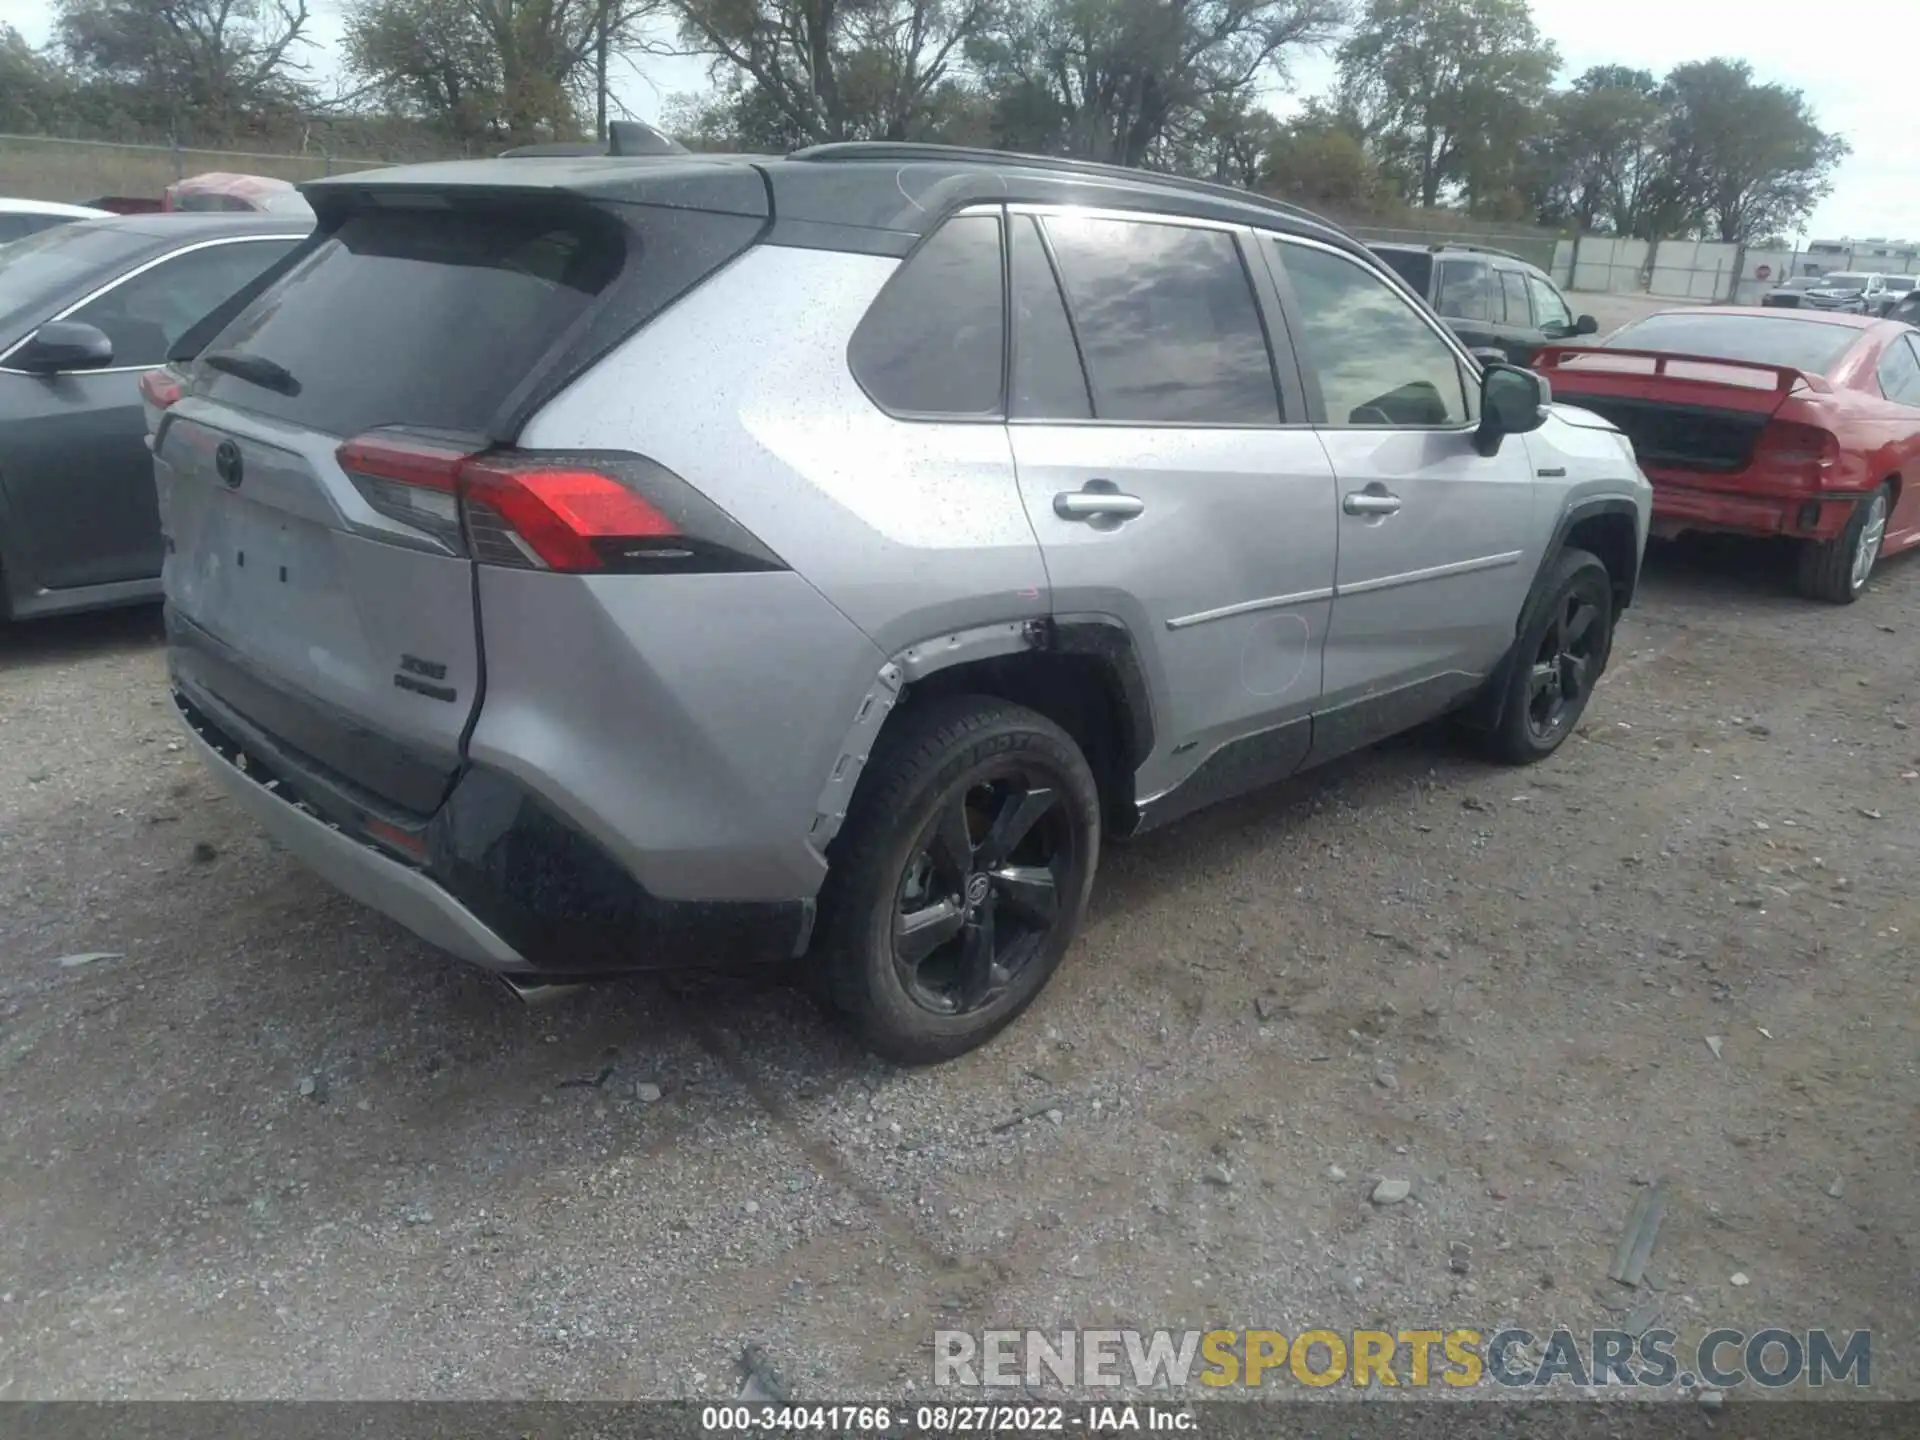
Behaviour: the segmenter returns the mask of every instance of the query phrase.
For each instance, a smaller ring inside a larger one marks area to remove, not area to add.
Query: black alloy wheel
[[[1556,738],[1568,721],[1582,711],[1603,663],[1607,626],[1602,607],[1587,595],[1575,590],[1561,596],[1531,663],[1527,692],[1527,725],[1537,741],[1544,744]]]
[[[892,1060],[919,1065],[952,1058],[983,1044],[1034,1001],[1064,957],[1084,917],[1100,850],[1101,800],[1092,770],[1074,738],[1046,715],[995,696],[958,694],[908,700],[893,714],[865,768],[842,828],[829,849],[829,867],[807,970],[819,999],[853,1023],[870,1046]]]
[[[996,1004],[1049,939],[1062,918],[1061,888],[1075,866],[1075,836],[1059,791],[1039,767],[1015,761],[996,766],[944,800],[923,834],[901,877],[894,911],[893,960],[901,987],[918,1005],[943,1016],[970,1015]]]

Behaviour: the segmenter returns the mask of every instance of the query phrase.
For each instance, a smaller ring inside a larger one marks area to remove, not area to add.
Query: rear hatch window
[[[199,388],[215,400],[337,437],[395,424],[451,431],[482,432],[516,387],[622,270],[627,234],[617,220],[591,212],[544,211],[382,210],[351,216],[289,277],[217,339],[215,350],[257,362],[206,374]],[[280,377],[276,385],[254,383],[260,373]]]
[[[1428,252],[1399,250],[1382,248],[1374,251],[1376,257],[1401,277],[1415,292],[1423,297],[1427,295],[1431,278],[1432,257]]]

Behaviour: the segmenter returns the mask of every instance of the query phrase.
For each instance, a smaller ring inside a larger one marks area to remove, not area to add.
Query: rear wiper
[[[228,350],[205,353],[200,359],[208,366],[254,385],[291,397],[300,394],[302,384],[282,365],[265,357]]]

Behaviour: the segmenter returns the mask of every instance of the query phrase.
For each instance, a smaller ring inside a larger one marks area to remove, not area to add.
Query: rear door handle
[[[1109,481],[1091,481],[1083,490],[1058,492],[1052,501],[1056,516],[1066,520],[1124,519],[1140,515],[1145,509],[1144,501],[1136,496],[1119,492]]]
[[[1383,516],[1395,514],[1401,509],[1402,503],[1400,498],[1381,489],[1349,493],[1343,497],[1342,507],[1346,514],[1358,516]]]

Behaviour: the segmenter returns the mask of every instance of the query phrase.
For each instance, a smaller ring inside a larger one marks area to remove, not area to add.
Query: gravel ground
[[[1685,1336],[1717,1325],[1873,1328],[1875,1390],[1920,1397],[1910,1342],[1920,1331],[1916,980],[1920,827],[1920,562],[1891,561],[1856,607],[1823,609],[1788,598],[1779,555],[1737,544],[1659,550],[1583,731],[1553,763],[1522,773],[1483,767],[1430,736],[1411,737],[1109,853],[1086,934],[1041,1002],[995,1045],[941,1069],[904,1073],[869,1060],[780,986],[707,979],[621,983],[532,1010],[306,874],[231,811],[174,737],[155,616],[135,611],[0,633],[0,1397],[731,1397],[743,1342],[761,1343],[800,1392],[821,1396],[925,1394],[934,1327],[1057,1326],[1594,1326],[1648,1301]],[[1673,1195],[1643,1291],[1628,1294],[1604,1277],[1641,1185],[1664,1175]],[[1366,1198],[1377,1177],[1409,1181],[1412,1198],[1386,1209]]]

